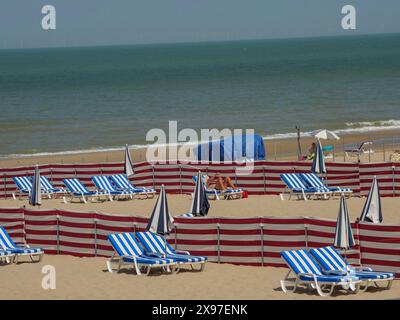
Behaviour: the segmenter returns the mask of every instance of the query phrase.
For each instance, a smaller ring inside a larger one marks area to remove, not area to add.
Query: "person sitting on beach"
[[[208,189],[225,190],[232,189],[236,189],[235,185],[234,185],[229,177],[224,177],[219,174],[221,173],[216,173],[215,175],[208,178],[206,184],[206,188]]]
[[[312,160],[314,158],[316,150],[316,144],[313,142],[311,145],[310,150],[309,148],[309,152],[306,158],[308,159],[306,160]]]
[[[390,159],[391,162],[400,162],[400,150],[395,150],[393,154],[391,154]]]

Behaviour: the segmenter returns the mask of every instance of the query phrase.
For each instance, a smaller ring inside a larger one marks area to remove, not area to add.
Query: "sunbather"
[[[312,160],[314,158],[316,150],[316,144],[314,143],[312,143],[307,156],[306,159],[308,160]]]
[[[219,174],[221,173],[217,173],[213,176],[209,177],[206,183],[206,188],[209,189],[223,190],[236,189],[235,185],[233,184],[231,179],[228,177],[224,177]]]

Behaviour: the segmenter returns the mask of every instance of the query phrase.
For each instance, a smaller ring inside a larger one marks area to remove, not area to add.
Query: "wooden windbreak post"
[[[266,194],[266,177],[265,168],[263,165],[263,182],[264,194]]]
[[[177,225],[174,225],[174,249],[177,250]]]
[[[305,233],[305,246],[307,250],[308,248],[308,231],[309,225],[307,224],[304,225]]]
[[[56,217],[56,223],[57,221],[56,227],[57,227],[56,231],[56,235],[57,251],[57,255],[60,254],[60,228],[59,223],[60,217],[58,214]]]
[[[396,197],[395,179],[395,169],[396,169],[395,165],[392,165],[392,187],[393,197]]]
[[[4,199],[7,199],[7,182],[6,184],[7,176],[5,172],[4,175]]]
[[[152,177],[153,189],[155,189],[155,167],[154,165],[150,166],[152,167]]]
[[[94,254],[96,258],[97,256],[98,247],[97,242],[97,218],[95,218],[94,221]]]
[[[221,224],[217,223],[217,262],[220,263],[220,225]]]
[[[264,266],[264,224],[262,223],[260,223],[260,236],[261,240],[260,238],[261,244],[261,266]]]

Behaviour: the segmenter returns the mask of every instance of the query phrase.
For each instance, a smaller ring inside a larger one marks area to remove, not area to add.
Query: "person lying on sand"
[[[221,173],[217,173],[213,176],[209,177],[206,183],[207,190],[208,189],[225,190],[232,189],[236,189],[236,188],[232,181],[229,177],[224,177],[219,174]]]

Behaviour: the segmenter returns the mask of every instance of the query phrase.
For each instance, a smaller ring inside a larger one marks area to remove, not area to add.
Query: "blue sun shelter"
[[[214,140],[198,144],[194,149],[194,153],[198,161],[221,162],[232,162],[265,160],[265,148],[263,139],[260,135],[252,134],[245,134],[241,135],[235,135],[226,137],[219,140]]]

